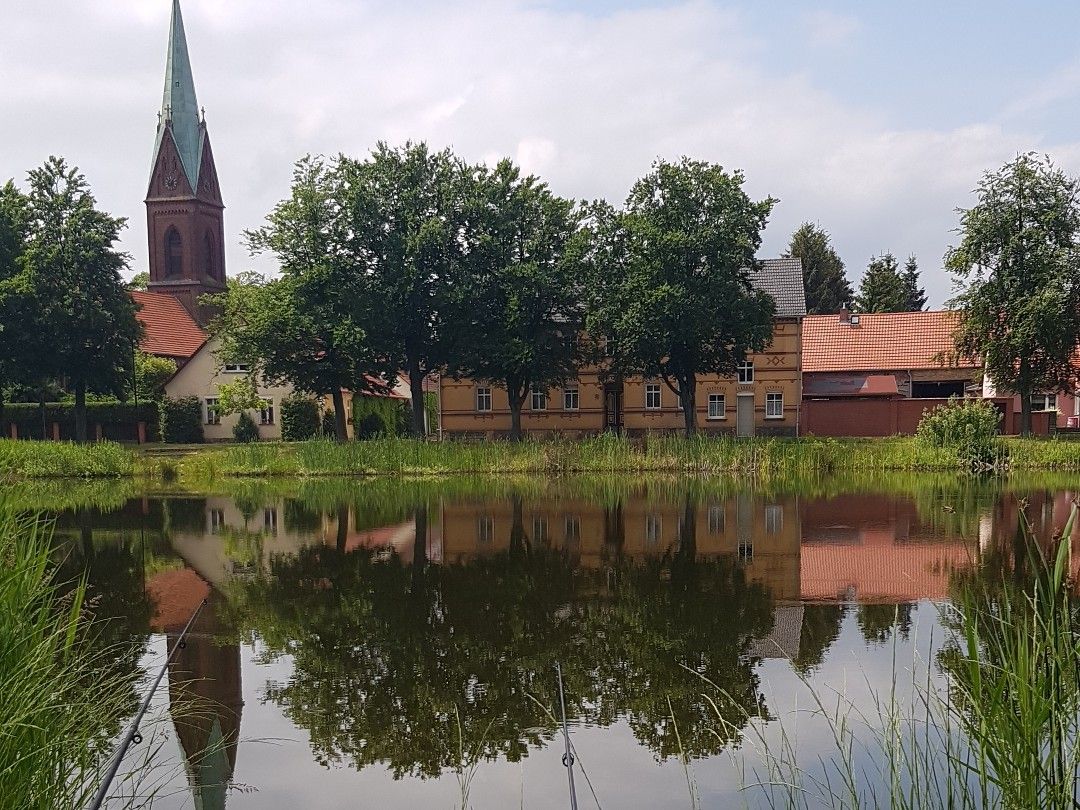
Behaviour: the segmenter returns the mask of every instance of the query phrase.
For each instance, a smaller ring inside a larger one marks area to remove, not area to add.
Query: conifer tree
[[[838,312],[843,306],[853,300],[853,289],[844,272],[844,264],[831,244],[828,232],[806,221],[793,233],[786,255],[802,259],[807,314],[826,314]]]
[[[908,294],[895,257],[890,252],[877,257],[872,258],[860,283],[859,291],[855,301],[855,309],[862,313],[907,312]]]

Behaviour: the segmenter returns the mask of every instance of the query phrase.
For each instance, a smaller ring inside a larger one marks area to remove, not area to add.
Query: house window
[[[492,391],[490,387],[482,386],[476,387],[476,410],[479,412],[492,412]]]
[[[209,533],[215,535],[220,534],[225,525],[223,509],[218,508],[213,508],[208,510],[208,515]]]
[[[219,400],[215,397],[210,398],[206,398],[204,402],[204,423],[207,425],[220,425],[221,417],[219,409]]]
[[[532,539],[534,543],[546,545],[549,541],[548,534],[547,519],[543,516],[537,515],[533,517],[532,526]]]
[[[765,416],[772,419],[783,418],[783,393],[766,393],[766,407]]]
[[[579,389],[575,387],[573,388],[566,388],[563,392],[563,409],[569,411],[575,411],[579,409]]]
[[[565,545],[569,548],[575,548],[580,545],[581,533],[580,517],[576,515],[567,515],[564,520],[564,533]]]
[[[710,505],[708,512],[708,530],[710,534],[715,535],[724,534],[726,519],[723,505]]]
[[[739,384],[750,384],[754,382],[754,366],[752,361],[748,360],[742,360],[737,367],[737,379]]]
[[[250,365],[245,363],[240,363],[236,364],[224,364],[223,369],[225,373],[248,373],[250,370]]]
[[[176,277],[182,275],[183,271],[183,254],[182,239],[178,230],[174,227],[170,227],[166,233],[165,238],[165,273],[167,277]]]
[[[656,548],[660,543],[662,539],[662,516],[651,514],[646,516],[645,531],[645,544],[647,548]]]
[[[482,515],[477,518],[477,542],[478,546],[488,547],[492,545],[494,536],[494,518],[490,515]]]
[[[533,388],[531,392],[531,409],[535,411],[543,411],[547,410],[547,395],[546,391]]]
[[[1057,411],[1057,394],[1033,394],[1031,397],[1031,407],[1033,411]]]
[[[275,417],[273,400],[268,399],[263,401],[260,411],[260,424],[265,425],[273,425]]]
[[[650,383],[645,385],[645,408],[648,410],[657,410],[661,409],[662,405],[661,389],[659,384],[654,383]]]
[[[722,419],[726,418],[726,407],[725,396],[722,394],[710,393],[708,396],[708,419]]]
[[[265,532],[276,537],[278,530],[278,520],[277,509],[273,507],[264,508],[264,522],[263,527]]]
[[[765,506],[765,530],[767,534],[779,534],[782,528],[783,522],[783,514],[781,505],[771,504]]]
[[[750,542],[741,542],[738,547],[738,555],[740,562],[745,564],[753,562],[753,544]]]

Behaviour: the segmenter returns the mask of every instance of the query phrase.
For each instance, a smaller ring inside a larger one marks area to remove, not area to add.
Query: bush
[[[233,430],[233,436],[235,441],[239,443],[247,443],[256,442],[260,439],[258,429],[251,415],[246,411],[241,411]]]
[[[328,409],[322,412],[321,423],[321,435],[323,438],[336,439],[335,413],[332,409]]]
[[[973,469],[996,465],[1000,460],[999,455],[1003,448],[998,448],[996,440],[1002,415],[992,403],[986,400],[966,399],[962,400],[953,398],[947,405],[940,405],[925,413],[920,422],[917,432],[919,440],[938,447],[954,448],[962,464]]]
[[[161,403],[160,414],[160,433],[163,442],[184,444],[195,443],[202,443],[204,439],[202,424],[202,407],[198,397],[191,396],[174,399],[168,397]]]
[[[387,434],[387,426],[382,415],[377,412],[371,412],[364,415],[356,425],[355,431],[358,439],[370,439],[382,436]]]
[[[361,429],[361,425],[372,415],[377,416],[382,424],[374,435],[398,436],[409,434],[411,414],[409,401],[396,398],[367,396],[358,394],[353,397],[352,404],[353,423],[356,427],[357,438],[370,438]],[[375,424],[373,419],[370,423],[373,429]]]
[[[95,425],[101,424],[104,439],[116,441],[135,441],[137,437],[137,422],[143,422],[147,425],[147,441],[159,441],[159,409],[156,403],[141,400],[138,406],[116,402],[87,402],[87,424],[92,439],[95,432]],[[45,433],[43,437],[41,405],[34,403],[5,403],[0,411],[0,436],[10,436],[10,427],[14,424],[20,438],[52,438],[52,424],[60,425],[60,439],[72,439],[74,435],[74,404],[69,402],[45,403]]]
[[[282,438],[287,441],[302,441],[314,438],[320,435],[319,406],[314,400],[298,397],[284,399],[281,403],[280,413],[282,433]]]

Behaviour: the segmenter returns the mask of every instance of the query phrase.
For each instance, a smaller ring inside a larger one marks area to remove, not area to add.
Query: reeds
[[[0,480],[7,478],[39,479],[82,478],[107,478],[130,477],[135,473],[134,455],[131,450],[112,442],[101,442],[93,444],[77,444],[69,442],[39,441],[19,441],[7,439],[0,441]]]

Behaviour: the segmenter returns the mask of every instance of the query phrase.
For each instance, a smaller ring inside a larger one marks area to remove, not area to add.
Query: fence
[[[914,435],[925,411],[947,403],[949,399],[871,399],[851,398],[853,399],[803,400],[799,431],[803,435],[842,437],[880,437],[896,435]],[[1001,434],[1014,436],[1020,432],[1020,414],[1014,412],[1013,398],[993,398],[992,402],[1002,415]],[[1032,413],[1032,432],[1037,435],[1047,435],[1050,430],[1050,412]]]

